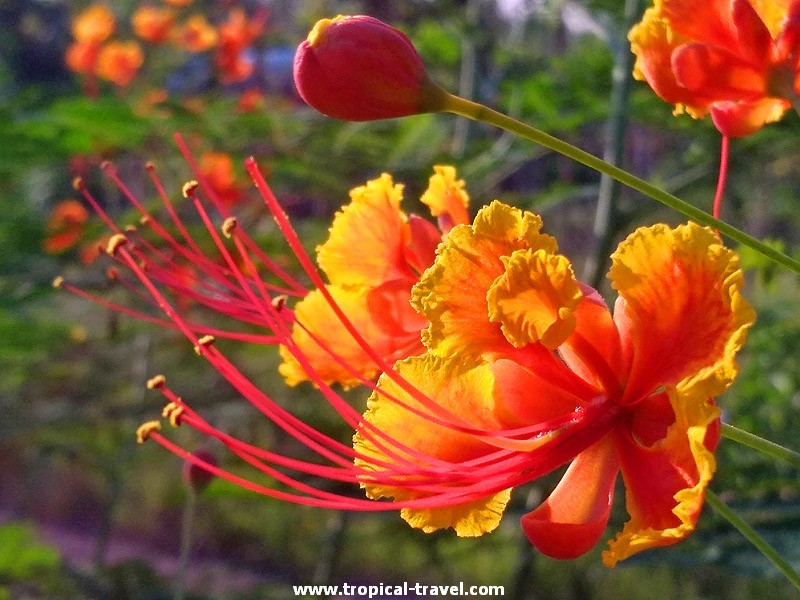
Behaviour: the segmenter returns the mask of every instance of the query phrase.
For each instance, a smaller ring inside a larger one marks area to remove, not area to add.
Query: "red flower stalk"
[[[304,101],[327,116],[344,120],[361,121],[398,117],[440,110],[445,92],[430,81],[421,58],[406,35],[394,28],[370,16],[338,16],[332,19],[321,19],[297,49],[294,64],[294,78],[297,89]]]

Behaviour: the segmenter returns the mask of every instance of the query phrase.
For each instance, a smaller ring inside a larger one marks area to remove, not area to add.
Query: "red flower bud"
[[[183,463],[182,474],[184,482],[198,493],[202,492],[213,480],[215,475],[198,465],[188,460]],[[206,450],[198,450],[192,454],[204,462],[216,467],[218,464],[215,456],[210,452]]]
[[[430,81],[420,56],[406,35],[394,28],[370,16],[338,16],[319,21],[298,48],[294,62],[294,80],[301,97],[311,106],[329,117],[353,121],[362,121],[398,117],[439,110],[445,92]]]

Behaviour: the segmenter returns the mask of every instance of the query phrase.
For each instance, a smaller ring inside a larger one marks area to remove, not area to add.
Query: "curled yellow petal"
[[[385,281],[413,277],[406,261],[404,251],[409,235],[406,215],[400,210],[403,188],[402,184],[395,184],[389,174],[384,174],[350,191],[351,202],[337,212],[330,230],[329,239],[317,249],[318,264],[333,285],[350,286],[375,286]]]
[[[469,198],[463,180],[457,179],[456,170],[453,166],[445,165],[435,165],[433,174],[429,180],[429,186],[419,200],[429,207],[433,216],[438,218],[443,225],[442,230],[446,233],[455,225],[468,223],[469,219],[467,211],[469,204]]]
[[[464,504],[441,508],[431,509],[401,509],[401,517],[413,527],[428,533],[441,529],[452,528],[459,537],[477,537],[494,530],[499,524],[506,506],[510,498],[511,490],[504,490],[492,496]]]
[[[440,247],[435,262],[424,274],[412,291],[412,304],[429,319],[431,325],[423,333],[423,342],[431,351],[443,356],[460,355],[464,360],[508,346],[499,325],[488,320],[487,294],[496,279],[506,271],[502,259],[521,249],[543,250],[552,254],[556,248],[556,242],[551,236],[540,233],[542,219],[532,213],[513,208],[497,200],[479,211],[472,226],[464,225],[453,228]]]
[[[575,318],[573,313],[583,296],[568,260],[562,255],[549,254],[543,250],[534,251],[528,249],[515,251],[510,257],[503,257],[505,272],[493,283],[488,292],[489,320],[500,324],[504,335],[516,348],[539,341],[548,348],[557,348],[569,337],[575,327]]]
[[[633,359],[626,388],[627,399],[634,400],[665,384],[686,388],[702,384],[707,397],[714,397],[728,388],[736,373],[735,356],[745,340],[747,331],[755,319],[755,313],[740,293],[745,280],[736,253],[723,246],[715,232],[693,223],[673,228],[662,224],[637,230],[621,243],[613,255],[609,276],[620,295],[616,305],[614,318],[619,328],[623,344],[629,347]]]
[[[381,357],[392,365],[397,359],[418,354],[424,349],[419,340],[419,332],[425,322],[408,303],[410,291],[407,285],[389,283],[373,289],[347,289],[328,285],[328,291],[359,333]],[[313,290],[295,306],[295,324],[292,331],[292,339],[320,379],[326,383],[338,382],[346,387],[360,383],[356,373],[369,379],[379,375],[379,368],[343,325],[319,290]],[[289,385],[293,386],[311,378],[287,347],[282,345],[279,350],[283,361],[278,370]],[[339,356],[340,360],[336,359],[313,338],[318,338]]]
[[[389,441],[367,430],[358,432],[354,437],[354,448],[358,455],[354,463],[366,472],[378,473],[384,468],[380,463],[396,464],[401,459],[410,461],[422,470],[431,465],[431,461],[445,461],[452,463],[454,471],[463,468],[460,463],[478,458],[496,450],[495,446],[476,436],[433,421],[422,415],[429,414],[448,423],[490,431],[502,428],[496,417],[492,369],[485,364],[469,369],[457,360],[447,360],[430,353],[398,362],[395,369],[407,381],[431,399],[438,407],[425,406],[402,389],[387,374],[380,377],[378,390],[368,400],[364,421],[384,434]],[[426,509],[401,509],[401,516],[414,527],[429,532],[444,528],[453,528],[459,536],[477,536],[492,530],[497,526],[510,493],[508,489],[485,497],[468,499],[462,504]],[[398,475],[396,483],[372,482],[366,474],[361,483],[370,498],[390,498],[400,501],[424,497],[422,492],[403,485],[404,479]],[[387,394],[424,413],[417,414],[393,401]],[[408,479],[409,484],[419,480]],[[435,478],[433,482],[446,483]]]

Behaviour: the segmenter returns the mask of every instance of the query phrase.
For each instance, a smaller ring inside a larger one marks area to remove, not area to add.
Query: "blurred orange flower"
[[[64,252],[75,246],[84,233],[84,225],[88,218],[88,211],[80,202],[74,199],[67,199],[57,204],[53,209],[46,225],[46,236],[43,243],[44,251],[51,254],[56,254]]]
[[[111,42],[103,46],[100,51],[97,62],[97,75],[112,82],[119,87],[125,87],[133,80],[144,61],[144,55],[139,44],[133,40],[125,42]]]
[[[228,154],[216,152],[206,152],[199,158],[199,169],[201,174],[221,202],[228,207],[235,205],[243,198],[242,188],[237,184],[233,161]]]
[[[656,0],[654,5],[646,11],[641,22],[630,31],[629,38],[637,58],[633,76],[647,82],[662,99],[674,104],[676,115],[685,112],[697,119],[709,114],[719,131],[729,137],[742,137],[755,132],[768,123],[777,121],[792,104],[799,107],[800,69],[798,47],[800,43],[800,1],[767,2],[752,0],[717,0],[706,2],[690,2],[686,0]]]
[[[217,30],[210,24],[203,15],[193,15],[182,26],[178,27],[175,36],[175,40],[178,45],[188,51],[194,53],[198,53],[206,51],[212,48],[217,44],[218,38]]]
[[[257,88],[249,88],[240,95],[237,104],[237,110],[241,112],[253,112],[263,107],[265,103],[265,98],[262,92]]]
[[[245,59],[243,53],[262,32],[264,24],[264,18],[263,14],[250,21],[242,9],[232,10],[227,20],[218,28],[219,40],[215,60],[220,73],[220,78],[223,83],[234,83],[246,79],[252,72],[253,66],[252,62]]]
[[[116,20],[110,9],[105,4],[94,4],[77,15],[72,21],[72,33],[75,40],[67,49],[65,60],[68,68],[77,73],[86,74],[93,74],[95,70],[102,43],[114,33],[116,26]]]
[[[74,72],[82,74],[87,74],[94,73],[96,66],[101,44],[93,42],[74,42],[67,48],[65,59],[67,67]]]
[[[131,17],[131,21],[134,32],[138,37],[147,42],[157,44],[165,42],[169,37],[171,33],[174,20],[174,12],[168,8],[159,8],[150,4],[145,4],[136,10]]]
[[[105,41],[114,33],[116,26],[116,20],[113,13],[107,5],[103,4],[93,4],[76,16],[72,22],[72,33],[76,41],[81,42],[92,42],[99,43]]]

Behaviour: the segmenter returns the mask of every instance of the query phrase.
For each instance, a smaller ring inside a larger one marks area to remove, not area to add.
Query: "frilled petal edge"
[[[674,423],[668,427],[665,437],[649,445],[631,438],[621,438],[619,452],[623,477],[626,489],[626,507],[631,518],[603,554],[603,562],[609,567],[634,554],[652,548],[674,544],[688,536],[694,529],[702,508],[705,491],[715,471],[716,463],[712,450],[716,445],[719,433],[718,422],[720,411],[713,401],[694,393],[681,394],[673,389],[669,394],[670,403],[675,416]]]

